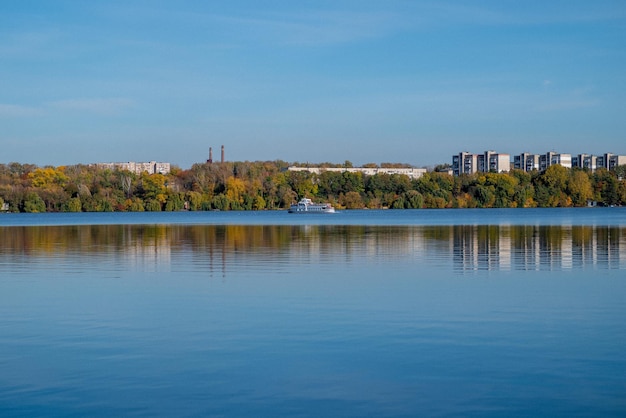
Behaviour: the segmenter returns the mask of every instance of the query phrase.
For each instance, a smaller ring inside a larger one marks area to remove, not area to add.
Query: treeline
[[[509,173],[482,173],[454,177],[446,173],[430,172],[418,179],[412,180],[403,175],[389,174],[366,175],[346,172],[324,172],[320,174],[287,171],[288,163],[281,161],[264,162],[231,162],[207,164],[196,164],[186,171],[174,166],[169,174],[136,174],[128,171],[104,169],[85,165],[46,167],[18,163],[0,164],[0,208],[5,211],[16,212],[174,211],[185,210],[265,210],[284,209],[302,197],[309,197],[317,201],[330,202],[338,208],[354,209],[365,208],[480,208],[557,207],[585,206],[592,202],[604,206],[626,204],[626,165],[611,171],[600,169],[592,173],[584,170],[565,168],[559,165],[551,166],[544,172],[526,172],[514,170]]]

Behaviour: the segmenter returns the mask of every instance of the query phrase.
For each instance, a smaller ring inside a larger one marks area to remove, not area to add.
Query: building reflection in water
[[[596,226],[453,226],[452,231],[453,249],[455,268],[462,270],[478,269],[485,270],[558,270],[583,268],[587,266],[596,266],[609,269],[626,268],[626,252],[619,249],[626,250],[626,230],[618,227]]]
[[[485,270],[556,270],[593,268],[626,269],[626,228],[603,226],[316,226],[185,225],[82,225],[84,226],[0,227],[0,262],[22,263],[40,259],[44,262],[52,257],[70,259],[77,256],[96,261],[122,265],[146,272],[174,271],[183,274],[187,268],[204,269],[211,276],[225,277],[229,269],[291,269],[300,265],[336,265],[340,263],[384,261],[392,263],[396,260],[460,271]]]

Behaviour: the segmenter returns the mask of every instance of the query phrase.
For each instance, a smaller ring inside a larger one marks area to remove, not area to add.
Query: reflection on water
[[[616,227],[574,226],[499,226],[467,227],[451,227],[450,238],[452,242],[455,265],[457,269],[516,270],[554,270],[580,268],[591,266],[614,269],[626,268],[626,250],[626,238],[626,229]]]
[[[143,271],[170,270],[173,263],[180,267],[187,263],[204,265],[208,272],[227,276],[228,268],[245,258],[245,266],[238,267],[281,269],[281,260],[288,260],[291,268],[296,261],[305,264],[329,264],[351,260],[411,258],[417,263],[427,263],[461,272],[476,270],[559,270],[593,268],[620,269],[626,268],[626,228],[604,226],[325,226],[321,225],[291,226],[194,225],[85,225],[77,226],[0,227],[0,258],[16,261],[29,257],[29,262],[78,254],[141,267]]]
[[[415,226],[297,225],[293,226],[161,225],[0,226],[0,416],[379,416],[626,416],[625,304],[626,229],[607,226]]]

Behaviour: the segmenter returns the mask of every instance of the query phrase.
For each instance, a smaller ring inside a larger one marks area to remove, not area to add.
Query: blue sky
[[[57,165],[110,161],[167,161],[185,168],[207,159],[210,146],[216,158],[224,144],[227,160],[283,160],[291,162],[401,162],[425,167],[451,161],[451,155],[460,151],[481,152],[490,149],[513,155],[521,152],[626,153],[626,2],[622,0],[476,1],[362,0],[275,1],[247,0],[212,1],[112,0],[104,1],[28,0],[0,3],[0,163],[16,162]]]

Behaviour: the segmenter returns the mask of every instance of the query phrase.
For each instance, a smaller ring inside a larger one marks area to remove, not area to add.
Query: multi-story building
[[[113,170],[127,170],[136,174],[141,174],[142,172],[146,172],[150,174],[168,174],[171,169],[171,163],[151,161],[149,162],[124,162],[102,163],[96,163],[95,165],[100,168],[107,168]]]
[[[359,172],[365,175],[372,176],[378,174],[396,174],[405,175],[412,179],[417,179],[427,172],[427,170],[423,168],[390,168],[368,167],[305,167],[292,166],[288,167],[288,171],[306,171],[318,174],[326,171],[331,172],[346,172],[355,173]]]
[[[551,153],[551,158],[550,165],[560,165],[567,168],[571,168],[572,166],[572,158],[571,154]]]
[[[572,167],[586,169],[586,170],[595,171],[597,167],[597,163],[598,157],[592,155],[586,154],[580,154],[576,156],[572,156]]]
[[[461,174],[472,174],[478,172],[505,172],[509,171],[511,166],[509,154],[501,154],[494,151],[487,151],[482,154],[475,154],[467,152],[462,152],[452,157],[452,167],[453,175],[457,176]]]
[[[615,155],[613,154],[604,154],[608,156],[606,159],[608,162],[607,170],[614,170],[617,166],[624,165],[626,164],[626,156]]]
[[[528,153],[522,153],[522,154],[514,156],[514,168],[522,171],[529,172],[535,170],[539,170],[540,164],[541,155]]]
[[[516,155],[514,156],[513,161],[513,168],[518,170],[522,170],[526,171],[525,166],[526,168],[526,160],[527,156],[532,155],[528,153],[521,153],[523,154]]]
[[[604,168],[608,170],[612,170],[621,165],[626,165],[626,156],[608,153],[597,156],[586,154],[573,155],[551,151],[543,154],[522,153],[514,156],[512,164],[508,154],[499,154],[493,151],[487,151],[482,154],[473,154],[465,152],[452,156],[452,169],[453,175],[468,174],[479,172],[505,172],[512,168],[529,172],[535,170],[544,171],[552,165],[560,165],[567,168],[577,167],[594,171],[599,168]]]
[[[498,172],[496,173],[506,172],[510,171],[511,163],[509,154],[504,154],[492,153],[488,155],[485,152],[485,156],[488,162],[487,171],[492,172]]]
[[[474,173],[478,171],[478,155],[467,152],[462,152],[457,155],[453,156],[453,174],[457,176],[463,174],[470,174]]]
[[[541,171],[545,171],[552,163],[552,159],[555,154],[556,156],[556,153],[551,151],[546,153],[539,156],[539,170]]]
[[[528,172],[539,169],[540,155],[532,154],[528,154],[525,160],[525,171]]]

